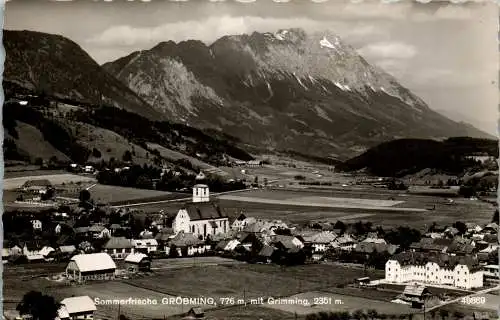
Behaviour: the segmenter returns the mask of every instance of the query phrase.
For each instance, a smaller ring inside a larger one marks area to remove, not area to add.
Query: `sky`
[[[454,116],[470,122],[480,129],[497,134],[499,84],[498,5],[488,1],[422,1],[404,0],[397,2],[374,0],[238,0],[151,0],[147,1],[121,0],[110,1],[98,0],[50,1],[42,0],[11,0],[6,3],[4,28],[14,30],[32,30],[63,35],[76,42],[101,64],[129,54],[135,51],[154,47],[158,42],[172,40],[177,42],[189,39],[197,39],[209,44],[224,35],[250,33],[254,31],[273,32],[283,28],[298,27],[310,32],[329,30],[339,35],[344,41],[352,46],[371,63],[377,65],[397,78],[402,84],[423,99],[432,109],[445,111],[450,117]]]

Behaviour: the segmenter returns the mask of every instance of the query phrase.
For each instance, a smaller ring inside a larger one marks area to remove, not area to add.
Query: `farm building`
[[[111,237],[103,247],[103,251],[108,254],[115,259],[124,259],[128,255],[135,252],[134,247],[131,240],[127,239],[124,237]]]
[[[182,231],[185,233],[190,233],[205,240],[209,235],[214,235],[220,233],[225,233],[229,231],[229,218],[219,206],[209,200],[209,193],[208,186],[199,184],[194,186],[192,203],[179,210],[173,221],[173,228],[175,235]]]
[[[135,253],[127,256],[124,261],[125,262],[126,270],[133,272],[144,271],[149,271],[151,266],[151,260],[146,254],[140,253]]]
[[[89,280],[105,280],[114,278],[116,266],[110,255],[103,253],[95,253],[91,254],[79,254],[72,257],[66,268],[66,275],[68,279],[79,282],[80,283]]]
[[[36,180],[29,180],[24,183],[21,187],[23,191],[28,192],[45,193],[48,189],[52,187],[52,185],[49,180],[43,179],[40,179]]]
[[[187,312],[185,317],[182,319],[199,319],[204,318],[204,313],[201,307],[193,307]]]
[[[79,296],[67,298],[61,301],[61,306],[58,311],[58,319],[61,320],[86,319],[93,319],[96,307],[92,299],[88,296]]]
[[[413,308],[421,308],[426,298],[430,295],[429,291],[425,286],[413,285],[409,285],[405,287],[404,292],[398,297],[402,300],[411,303]]]

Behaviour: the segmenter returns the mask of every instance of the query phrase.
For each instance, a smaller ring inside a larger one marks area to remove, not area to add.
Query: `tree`
[[[444,320],[449,316],[449,312],[447,310],[441,309],[439,310],[439,314],[442,320]]]
[[[453,313],[453,317],[456,319],[461,319],[465,317],[464,313],[463,313],[459,311],[456,311]]]
[[[122,157],[122,160],[126,162],[128,162],[132,161],[132,153],[128,150],[126,151],[125,151]]]
[[[497,208],[494,213],[492,220],[492,223],[500,224],[499,219],[499,209]]]
[[[364,310],[357,310],[352,314],[353,318],[359,320],[363,319],[365,315],[363,311]]]
[[[38,166],[42,166],[43,164],[43,159],[39,157],[37,157],[34,162],[34,164]]]
[[[460,221],[456,221],[453,226],[458,230],[460,235],[466,234],[467,228],[466,224]]]
[[[96,158],[101,158],[102,154],[101,153],[98,149],[94,148],[93,148],[92,152],[92,156]]]
[[[368,318],[369,317],[371,318],[369,319],[374,319],[378,317],[378,313],[377,310],[373,309],[371,309],[367,311]]]
[[[81,190],[79,194],[79,200],[81,203],[90,201],[91,197],[91,196],[90,192],[86,189],[82,190]]]
[[[15,309],[22,315],[31,315],[34,320],[52,320],[56,319],[60,305],[52,296],[44,295],[40,292],[35,291],[31,291],[26,293],[21,301]]]

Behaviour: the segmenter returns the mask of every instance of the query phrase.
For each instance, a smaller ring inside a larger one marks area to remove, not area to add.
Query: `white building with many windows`
[[[402,283],[419,282],[428,284],[443,285],[448,285],[466,289],[477,288],[483,287],[483,272],[475,260],[469,257],[462,257],[443,255],[428,255],[412,252],[397,254],[386,262],[385,271],[385,281],[392,283]]]
[[[210,201],[208,186],[200,184],[193,187],[193,201],[179,210],[173,221],[172,227],[173,227],[174,234],[178,234],[179,232],[190,233],[204,240],[209,236],[212,236],[221,233],[227,233],[230,229],[228,216],[224,212],[216,203]]]

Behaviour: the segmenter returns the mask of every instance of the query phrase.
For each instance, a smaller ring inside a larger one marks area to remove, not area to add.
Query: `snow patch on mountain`
[[[338,49],[325,38],[327,37],[323,37],[322,41],[321,39],[320,42],[320,46],[323,47],[327,47],[333,49]]]
[[[298,76],[297,76],[295,72],[293,72],[293,74],[297,81],[305,90],[309,90],[302,82]]]

